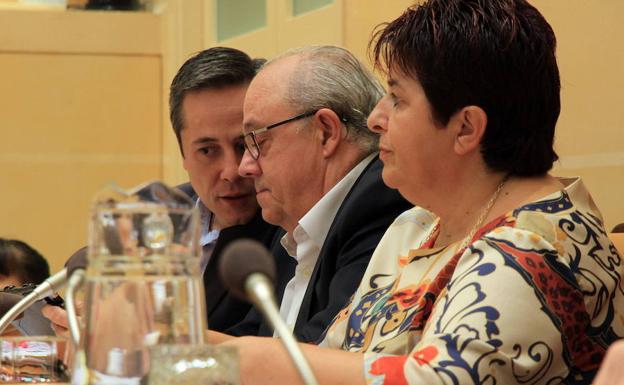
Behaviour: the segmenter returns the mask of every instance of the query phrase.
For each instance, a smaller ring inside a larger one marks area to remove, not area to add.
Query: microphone
[[[68,260],[65,265],[65,269],[67,270],[67,276],[69,277],[77,270],[82,270],[86,269],[88,262],[87,256],[88,254],[88,247],[84,246],[72,254]]]
[[[273,257],[263,245],[257,241],[249,239],[242,239],[233,242],[226,247],[219,262],[219,269],[221,278],[232,294],[244,300],[250,301],[260,310],[265,318],[274,329],[288,353],[303,381],[307,385],[317,385],[316,379],[294,336],[290,331],[281,317],[273,293],[273,282],[276,274],[276,270]]]
[[[44,298],[51,296],[66,284],[68,278],[77,270],[84,270],[87,264],[87,248],[85,247],[80,249],[71,256],[63,269],[48,278],[27,295],[21,298],[16,303],[9,305],[15,298],[6,297],[2,301],[2,306],[0,306],[0,310],[4,314],[0,320],[0,334],[12,322],[19,318],[23,314],[24,316],[20,323],[15,325],[21,331],[26,334],[54,334],[47,321],[42,327],[40,318],[43,318],[38,310],[29,311],[29,308]],[[3,293],[3,297],[8,293]],[[40,304],[39,308],[44,305]]]

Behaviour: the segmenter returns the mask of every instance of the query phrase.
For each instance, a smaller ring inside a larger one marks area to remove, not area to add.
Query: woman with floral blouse
[[[622,260],[606,235],[601,215],[580,178],[557,178],[548,174],[557,156],[553,149],[555,127],[560,111],[560,81],[555,55],[556,40],[552,29],[540,13],[525,0],[432,0],[413,7],[377,32],[373,45],[375,64],[386,72],[388,91],[369,118],[369,129],[379,133],[384,182],[416,206],[398,217],[379,244],[356,293],[326,332],[319,346],[301,346],[321,384],[590,384],[610,343],[624,334]],[[277,340],[245,337],[228,342],[240,348],[243,384],[295,384],[301,381]]]

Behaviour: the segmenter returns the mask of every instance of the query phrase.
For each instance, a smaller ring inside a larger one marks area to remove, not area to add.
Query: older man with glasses
[[[386,229],[397,215],[410,207],[397,192],[386,187],[381,180],[381,164],[376,153],[378,137],[366,128],[366,119],[384,91],[373,76],[349,51],[331,46],[315,46],[290,51],[266,64],[249,86],[244,105],[244,138],[246,149],[238,171],[243,176],[253,178],[258,202],[265,220],[286,230],[278,244],[271,250],[277,254],[279,280],[276,291],[281,303],[280,312],[299,340],[313,342],[319,338],[327,326],[345,304],[359,283],[374,249]],[[259,328],[257,335],[271,335],[272,331],[264,324],[259,325],[260,315],[252,310],[243,324],[231,331],[234,335],[251,334],[249,328]]]

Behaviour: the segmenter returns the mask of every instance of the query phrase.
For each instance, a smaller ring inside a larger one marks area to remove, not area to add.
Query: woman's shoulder
[[[567,238],[574,243],[582,243],[590,234],[594,239],[604,238],[608,242],[601,214],[580,178],[559,178],[564,188],[557,192],[548,195],[542,198],[519,207],[513,211],[512,215],[515,219],[513,228],[532,232],[540,236],[550,243],[554,244]]]
[[[583,271],[590,271],[597,276],[621,275],[608,261],[616,256],[604,226],[601,215],[580,178],[561,180],[564,188],[557,192],[519,207],[508,213],[488,229],[483,229],[482,238],[489,244],[494,245],[497,250],[503,247],[511,255],[524,255],[528,254],[541,255],[557,265],[557,269],[563,269],[568,274],[578,275]],[[583,278],[583,283],[588,280]]]

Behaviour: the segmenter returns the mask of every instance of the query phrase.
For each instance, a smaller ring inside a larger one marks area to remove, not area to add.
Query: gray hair
[[[264,65],[266,66],[283,58],[294,56],[300,56],[301,60],[292,74],[286,97],[288,104],[299,109],[304,107],[304,111],[311,111],[322,108],[328,108],[334,111],[345,123],[347,130],[347,139],[358,146],[367,154],[371,153],[377,149],[378,135],[367,128],[367,119],[377,103],[384,93],[382,86],[370,71],[351,53],[347,50],[336,46],[308,46],[287,51]]]

